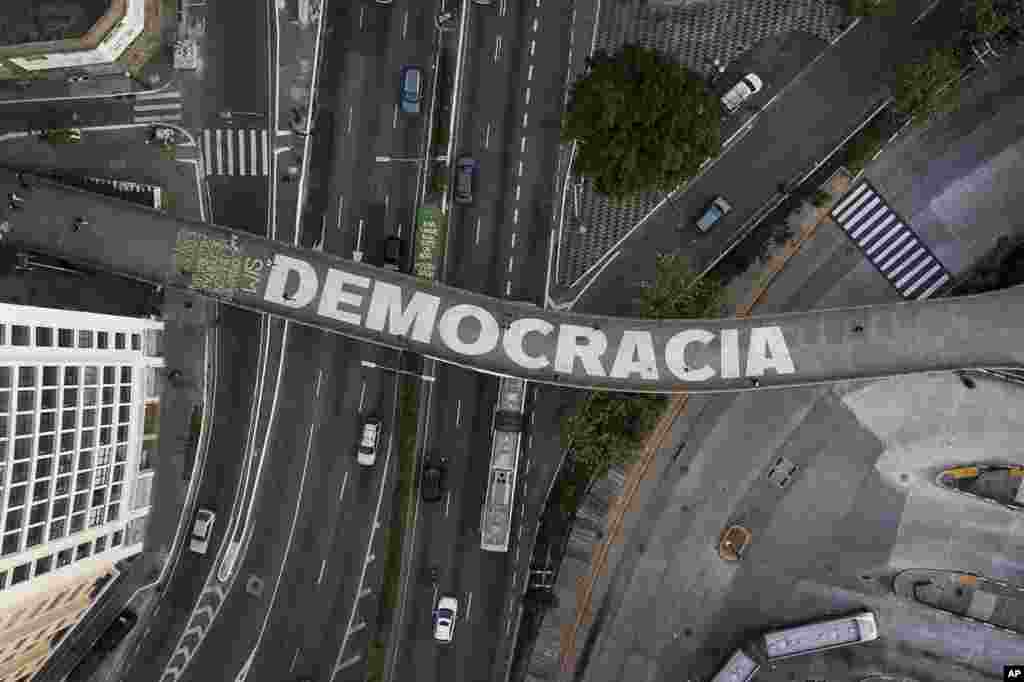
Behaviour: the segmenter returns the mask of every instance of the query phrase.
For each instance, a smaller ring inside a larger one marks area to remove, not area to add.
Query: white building
[[[162,322],[82,312],[0,304],[0,682],[28,680],[45,661],[55,634],[66,632],[89,607],[91,587],[118,562],[141,551],[149,505],[159,414],[157,371],[162,367]]]

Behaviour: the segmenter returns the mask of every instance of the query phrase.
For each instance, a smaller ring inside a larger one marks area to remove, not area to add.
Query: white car
[[[367,417],[363,422],[361,437],[358,448],[357,459],[358,464],[365,466],[370,466],[374,465],[381,431],[381,422],[379,418],[373,417]]]
[[[728,112],[733,112],[747,99],[760,91],[763,86],[761,79],[756,75],[751,73],[746,75],[721,98],[721,102]]]
[[[439,642],[448,643],[452,641],[454,633],[455,622],[458,612],[458,601],[456,597],[450,596],[441,596],[434,612],[434,639]]]
[[[213,511],[206,509],[200,509],[197,514],[190,540],[190,550],[200,554],[205,554],[208,548],[211,534],[216,515]]]

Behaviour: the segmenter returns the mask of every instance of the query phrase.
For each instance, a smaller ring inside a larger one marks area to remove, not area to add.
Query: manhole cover
[[[263,579],[256,576],[250,576],[246,582],[246,591],[251,595],[257,597],[261,597],[264,587],[264,583]]]

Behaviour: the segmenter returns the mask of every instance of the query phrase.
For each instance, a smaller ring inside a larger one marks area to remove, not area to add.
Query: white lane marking
[[[209,166],[211,159],[211,130],[203,130],[203,142],[205,162],[207,167],[207,173],[209,173]]]
[[[528,443],[527,448],[528,450],[532,448],[532,438],[533,434],[531,433],[528,438]],[[527,465],[527,475],[529,472],[530,467],[532,463],[533,462],[528,460]]]
[[[318,398],[320,393],[323,373],[323,371],[319,369],[316,385],[315,394]]]
[[[404,39],[406,38],[408,25],[409,13],[407,9],[404,14],[403,20],[402,37]]]
[[[475,244],[478,245],[480,238],[481,222],[481,218],[478,217],[476,223],[475,240]]]
[[[390,194],[386,194],[385,197],[385,217],[386,217],[389,211],[390,198]]]
[[[295,666],[299,655],[300,650],[301,649],[297,648],[293,657],[289,671],[291,672],[294,671]]]
[[[262,161],[262,175],[269,175],[269,170],[268,166],[269,160],[269,135],[268,130],[261,130],[261,137]]]
[[[339,195],[338,201],[337,224],[337,229],[341,230],[341,222],[343,210],[344,200],[343,195]]]
[[[500,16],[503,17],[506,15],[507,7],[507,0],[501,0],[500,9]]]
[[[518,176],[522,178],[523,172],[523,162],[521,159],[518,163]]]
[[[530,55],[533,56],[535,51],[535,47],[536,45],[535,40],[531,40],[530,47]]]
[[[250,175],[255,176],[257,175],[257,166],[259,154],[255,153],[257,146],[257,130],[250,130],[250,149],[254,151],[250,155]],[[265,146],[264,149],[263,147],[265,154]]]
[[[528,123],[528,112],[524,112],[523,117],[522,127],[527,127]]]
[[[461,420],[461,399],[457,400],[456,424],[457,428],[460,424]]]
[[[502,40],[502,36],[498,35],[496,38],[494,54],[493,60],[496,62],[500,59],[501,54]]]
[[[514,256],[510,256],[508,262],[508,266],[507,270],[510,274],[511,273],[513,268]]]
[[[398,105],[396,104],[394,105],[393,116],[393,129],[397,128],[398,114]]]
[[[245,176],[246,174],[246,149],[245,130],[238,130],[239,160],[239,169],[240,175]]]
[[[484,143],[483,145],[486,150],[489,146],[489,140],[491,132],[491,124],[489,121],[485,130]]]
[[[518,212],[518,208],[514,208],[513,218],[513,222],[518,225],[518,216],[519,218]]]
[[[467,622],[470,618],[472,603],[472,599],[473,595],[471,591],[468,594],[467,605],[466,618]]]
[[[512,281],[507,281],[506,284],[505,296],[510,296],[511,282]]]
[[[532,29],[533,32],[536,32],[538,28],[539,24],[539,19],[535,18],[533,22]]]
[[[521,140],[521,153],[525,152],[526,142],[526,137],[522,135]],[[527,91],[528,95],[529,93],[529,88]]]
[[[221,146],[223,134],[222,129],[217,129],[215,132],[216,165],[218,175],[223,175],[223,159]]]
[[[133,106],[133,111],[141,112],[150,111],[155,111],[171,109],[182,109],[183,105],[179,102],[175,103],[167,103],[148,105],[141,105],[137,104]]]
[[[348,112],[348,119],[346,133],[350,135],[352,127],[353,113],[352,106],[350,106]]]
[[[146,116],[133,116],[133,123],[146,123],[169,122],[181,121],[183,118],[181,114],[162,114],[164,115]]]
[[[317,582],[318,585],[321,584],[325,572],[326,566],[326,559],[323,559]]]
[[[234,175],[234,137],[231,130],[227,131],[225,136],[227,145],[227,167],[228,175]]]
[[[515,248],[517,236],[517,232],[513,232],[511,240],[511,248]]]
[[[362,383],[359,404],[359,411],[361,412],[363,408],[366,388],[366,383],[363,379]]]
[[[360,11],[359,21],[359,25],[360,29],[363,29],[364,25],[365,6],[361,6]]]
[[[517,183],[515,191],[515,199],[517,202],[520,198],[520,190],[521,188],[519,184]]]
[[[345,474],[342,485],[341,484],[338,501],[340,503],[343,497],[349,474],[346,470]]]
[[[135,99],[140,101],[176,98],[181,97],[181,93],[178,89],[173,91],[166,91],[147,93],[142,93],[135,96]]]
[[[529,105],[531,98],[531,88],[527,87],[525,94],[525,105]]]
[[[445,508],[444,515],[447,517],[449,513],[451,496],[450,491],[447,490],[445,500]]]
[[[528,81],[532,81],[534,67],[531,63],[528,68]],[[528,98],[527,100],[527,104],[529,102]]]

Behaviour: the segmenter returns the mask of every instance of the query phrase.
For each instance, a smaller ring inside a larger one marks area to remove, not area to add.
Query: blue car
[[[405,66],[401,69],[400,76],[400,104],[402,109],[405,113],[414,114],[420,113],[420,103],[423,98],[423,71],[420,67],[414,66]]]

